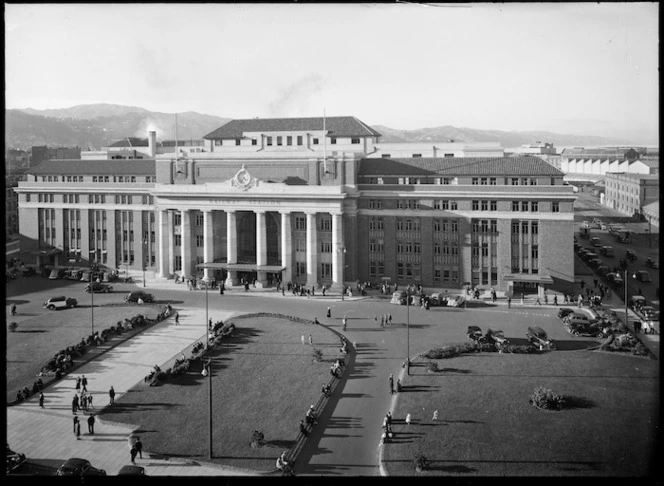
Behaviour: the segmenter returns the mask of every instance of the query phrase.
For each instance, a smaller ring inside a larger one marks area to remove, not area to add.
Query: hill
[[[451,126],[445,126],[412,130],[399,130],[380,125],[371,125],[384,136],[379,139],[383,142],[446,142],[450,140],[469,143],[480,142],[498,142],[504,148],[518,147],[524,144],[530,144],[539,141],[552,143],[556,146],[584,146],[607,145],[629,145],[630,141],[612,138],[592,136],[561,134],[544,131],[521,131],[509,132],[494,130],[483,130],[467,128],[459,128]]]
[[[148,130],[156,130],[158,140],[175,139],[175,115],[169,113],[155,112],[139,107],[108,104],[86,104],[68,108],[39,110],[29,108],[6,110],[6,148],[27,149],[34,145],[65,146],[79,146],[85,148],[98,149],[126,137],[146,137]],[[505,149],[539,141],[550,142],[559,147],[568,146],[630,145],[630,141],[604,137],[561,134],[543,131],[508,132],[495,130],[484,130],[446,126],[408,130],[393,129],[382,125],[371,125],[383,135],[381,142],[446,142],[450,140],[469,143],[478,142],[499,142]],[[200,138],[231,120],[231,119],[189,111],[178,114],[178,139],[183,140]]]

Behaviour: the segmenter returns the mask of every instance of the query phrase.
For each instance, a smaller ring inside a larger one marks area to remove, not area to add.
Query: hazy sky
[[[658,142],[658,3],[481,4],[396,4],[253,4],[245,5],[109,4],[5,5],[6,108],[62,108],[79,104],[104,103],[131,105],[168,113],[190,111],[232,118],[317,116],[352,115],[369,124],[409,129],[447,125],[496,130],[548,130],[563,133],[625,137],[640,143]]]

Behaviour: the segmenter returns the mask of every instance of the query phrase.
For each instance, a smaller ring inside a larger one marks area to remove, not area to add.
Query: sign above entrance
[[[235,175],[231,180],[231,185],[240,189],[246,191],[251,188],[258,186],[258,180],[252,176],[246,169],[243,163],[242,167]]]

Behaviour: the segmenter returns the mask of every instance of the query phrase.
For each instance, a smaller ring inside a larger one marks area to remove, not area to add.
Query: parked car
[[[572,308],[562,307],[564,308],[560,308],[558,312],[558,318],[562,319],[566,317],[568,315],[574,313],[574,310]]]
[[[649,256],[646,260],[646,266],[657,269],[658,268],[658,264],[657,261],[652,260]]]
[[[133,465],[124,465],[118,473],[118,476],[130,475],[131,476],[146,476],[145,469],[144,467]]]
[[[36,270],[35,266],[31,265],[25,265],[22,270],[23,277],[24,276],[29,276],[34,275],[36,274]]]
[[[536,326],[528,327],[526,334],[527,339],[534,345],[537,347],[551,349],[555,349],[555,346],[552,340],[549,339],[547,333],[540,327]]]
[[[626,250],[626,259],[630,261],[633,261],[637,259],[637,257],[636,253],[630,250]]]
[[[604,276],[611,272],[610,271],[609,267],[605,265],[601,265],[597,267],[596,271],[599,275]]]
[[[593,258],[588,261],[588,265],[593,268],[598,268],[603,262],[601,259],[597,258]]]
[[[106,476],[106,472],[102,469],[98,469],[92,466],[88,460],[79,458],[70,458],[63,463],[57,470],[56,475],[61,476]]]
[[[486,333],[485,336],[486,341],[490,343],[494,343],[497,347],[509,344],[508,338],[505,338],[503,330],[493,330],[489,328]]]
[[[135,303],[140,299],[145,303],[151,303],[155,301],[154,296],[141,290],[135,290],[126,295],[123,302]]]
[[[591,323],[590,318],[586,315],[575,312],[571,313],[562,320],[568,325],[571,326],[578,324],[587,324]]]
[[[616,255],[615,254],[613,247],[609,246],[602,246],[599,251],[600,251],[600,254],[608,257],[612,257]]]
[[[111,285],[95,282],[90,283],[85,286],[84,291],[88,293],[92,292],[99,293],[106,293],[110,292],[114,289]]]
[[[594,259],[598,259],[598,255],[596,253],[592,252],[587,252],[584,258],[586,262],[588,262]]]
[[[599,247],[601,246],[601,242],[599,238],[597,237],[592,237],[590,240],[590,244],[595,247]]]
[[[624,282],[622,276],[618,273],[608,273],[606,277],[609,282],[614,284],[618,286],[622,286]]]
[[[25,462],[26,458],[25,454],[15,452],[9,448],[9,444],[7,444],[6,474],[9,474],[16,470]]]
[[[575,336],[594,337],[603,337],[603,332],[600,325],[597,323],[592,323],[571,323],[566,326],[569,332]]]
[[[48,299],[44,304],[43,307],[52,310],[76,307],[78,304],[77,300],[73,298],[68,298],[64,296],[59,296]]]
[[[648,320],[652,320],[655,316],[656,312],[653,306],[643,306],[640,311],[641,314]]]
[[[468,339],[478,343],[483,343],[487,341],[483,335],[481,328],[477,326],[468,326],[467,331],[467,335]]]
[[[649,272],[642,270],[636,272],[636,279],[641,282],[651,282],[652,280],[650,276]]]

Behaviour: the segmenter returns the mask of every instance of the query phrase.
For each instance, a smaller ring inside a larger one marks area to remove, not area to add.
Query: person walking
[[[326,314],[327,318],[331,318],[331,309],[328,305],[327,309],[327,313]]]
[[[521,305],[525,304],[524,303],[524,295],[525,294],[521,293]]]
[[[553,300],[553,304],[556,306],[558,306],[558,303],[557,294],[554,294]]]
[[[81,385],[81,378],[79,375],[76,380],[76,386],[75,386],[77,393],[80,391]]]
[[[80,430],[80,422],[78,418],[78,416],[77,416],[75,417],[74,418],[74,433],[76,437],[77,440],[80,440],[81,431]]]
[[[175,324],[178,325],[179,325],[179,314],[177,311],[175,314]]]
[[[82,390],[85,392],[87,392],[87,387],[88,381],[84,374],[81,378],[81,382]]]
[[[312,346],[313,346],[313,343],[312,336],[313,335],[309,334],[309,339],[308,337],[309,345]]]
[[[130,450],[131,463],[135,465],[135,459],[138,452],[135,446],[137,441],[138,441],[138,437],[132,434],[133,435],[130,435],[128,439],[128,443]]]
[[[390,313],[387,314],[388,318],[388,324],[391,325],[392,323],[392,317]]]
[[[390,374],[389,379],[389,386],[391,396],[393,393],[394,395],[394,385],[393,374]]]
[[[92,414],[88,417],[87,421],[88,425],[88,431],[90,435],[94,435],[94,430],[95,418],[94,414]]]
[[[112,385],[109,391],[109,399],[110,397],[109,405],[114,405],[115,391]]]
[[[511,308],[511,297],[508,297],[507,301],[508,305],[508,309]]]
[[[12,303],[11,308],[11,315],[13,316],[17,316],[17,307],[15,303]]]
[[[44,394],[42,393],[40,393],[39,400],[39,407],[43,409],[45,408],[44,405]]]
[[[382,314],[380,320],[381,327],[384,327],[384,317]]]
[[[78,395],[74,395],[74,396],[72,400],[72,413],[75,415],[77,412],[79,408]]]
[[[142,459],[142,443],[140,437],[138,437],[136,441],[134,446],[140,458]]]

